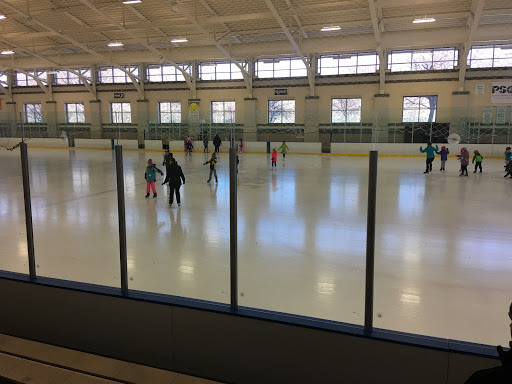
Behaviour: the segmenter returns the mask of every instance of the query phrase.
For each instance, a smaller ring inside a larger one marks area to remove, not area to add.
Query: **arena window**
[[[331,123],[361,123],[361,98],[336,98],[331,100]]]
[[[0,73],[0,84],[5,87],[8,87],[8,75],[4,73]]]
[[[268,100],[268,124],[295,124],[295,100]]]
[[[181,123],[181,102],[159,102],[158,107],[159,105],[159,124],[177,124]]]
[[[454,48],[441,48],[437,49],[421,49],[397,51],[392,51],[388,56],[388,67],[391,72],[431,71],[436,70],[447,70],[454,69],[458,64],[458,50]]]
[[[345,54],[322,56],[320,57],[318,65],[319,66],[318,71],[321,76],[334,75],[344,75],[361,74],[376,73],[379,68],[379,57],[377,53],[355,53],[353,54]]]
[[[171,65],[157,65],[149,65],[146,69],[146,78],[148,82],[184,82],[185,78],[183,74],[175,67]],[[192,66],[190,65],[185,66],[179,65],[187,74],[192,75]]]
[[[110,103],[110,107],[111,123],[116,124],[128,124],[132,122],[131,117],[131,105],[128,101],[123,103]]]
[[[403,99],[403,113],[402,122],[435,122],[437,109],[437,96],[431,95],[426,96],[405,96]]]
[[[211,122],[215,124],[235,124],[235,101],[211,101]]]
[[[299,58],[273,58],[271,59],[261,59],[256,61],[255,74],[257,78],[280,78],[303,77],[307,77],[307,69],[303,61]]]
[[[512,67],[512,45],[492,45],[488,46],[473,46],[468,55],[467,65],[471,68],[496,68]]]
[[[73,73],[66,70],[57,70],[57,72],[54,76],[54,80],[56,85],[79,85],[84,83],[79,76]],[[81,69],[72,69],[85,77],[90,81],[91,79],[91,70],[88,68]]]
[[[207,62],[199,64],[199,78],[206,81],[219,80],[236,80],[243,79],[243,75],[241,71],[234,63],[230,62]]]
[[[85,115],[84,104],[82,103],[66,103],[65,106],[66,118],[66,122],[69,123],[75,123],[73,124],[81,123],[85,123]]]
[[[36,76],[43,84],[47,85],[47,72],[44,70],[37,70],[35,71],[26,71],[28,74],[16,72],[15,80],[16,86],[24,87],[29,86],[36,86],[38,85],[36,81],[32,76]]]
[[[122,70],[118,68],[112,67],[103,67],[98,70],[98,82],[103,84],[122,83],[131,83],[131,80],[127,73]],[[123,68],[130,72],[133,76],[138,77],[139,75],[139,66],[125,66]]]
[[[24,104],[24,111],[25,123],[42,123],[42,111],[41,104],[37,103],[38,104]]]

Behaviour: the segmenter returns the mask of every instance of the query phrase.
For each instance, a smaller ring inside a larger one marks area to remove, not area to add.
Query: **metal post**
[[[229,150],[229,164],[230,186],[230,283],[231,305],[232,310],[238,310],[238,283],[237,250],[237,243],[238,239],[237,234],[237,154],[235,148],[231,147]]]
[[[21,159],[22,173],[24,197],[26,228],[28,252],[29,270],[29,276],[31,281],[35,281],[36,277],[35,255],[34,248],[33,225],[32,219],[31,200],[29,176],[27,144],[23,142],[20,145]]]
[[[123,157],[122,150],[122,146],[116,145],[115,148],[116,166],[117,184],[118,206],[119,236],[120,255],[121,277],[121,290],[123,295],[127,295],[128,291],[127,256],[126,233],[125,205],[124,186]]]
[[[369,166],[368,195],[367,231],[366,262],[366,272],[365,305],[365,317],[364,330],[365,334],[371,334],[373,330],[373,310],[374,288],[374,273],[375,251],[376,199],[377,179],[378,151],[370,151]]]

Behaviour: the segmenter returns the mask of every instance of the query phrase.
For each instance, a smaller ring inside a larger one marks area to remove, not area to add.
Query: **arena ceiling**
[[[376,51],[381,54],[387,50],[414,47],[456,46],[462,49],[476,43],[512,43],[512,2],[508,0],[234,0],[146,0],[136,4],[124,4],[122,0],[0,0],[0,11],[5,17],[0,23],[0,50],[13,50],[14,54],[0,56],[0,67],[11,69],[22,69],[72,67],[100,64],[163,63],[179,63],[197,60],[224,59],[286,55],[306,56],[313,53],[336,52]],[[414,19],[435,18],[435,23],[413,23]],[[320,28],[339,25],[339,30],[323,32]],[[108,47],[111,42],[123,42],[123,47]],[[187,39],[187,42],[171,42],[175,39]]]

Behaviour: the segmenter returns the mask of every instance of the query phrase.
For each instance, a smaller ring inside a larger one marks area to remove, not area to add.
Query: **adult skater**
[[[284,140],[281,146],[280,146],[278,150],[281,151],[283,158],[284,161],[286,154],[289,150],[289,148]]]
[[[208,137],[206,133],[203,136],[203,142],[204,148],[203,152],[205,153],[209,153],[208,144],[209,146]]]
[[[504,152],[505,158],[505,169],[507,173],[504,177],[507,177],[510,173],[512,178],[512,173],[510,170],[509,166],[512,159],[512,152],[511,147],[507,147],[505,153]]]
[[[427,153],[426,164],[426,170],[423,174],[429,174],[427,173],[432,172],[432,162],[434,161],[435,157],[435,152],[439,151],[437,144],[435,148],[432,146],[432,142],[428,142],[426,148],[420,147],[420,152],[425,153]]]
[[[440,171],[445,171],[445,164],[448,159],[449,149],[444,146],[442,146],[441,149],[441,151],[436,151],[436,155],[437,154],[441,156],[441,166]]]
[[[216,134],[213,140],[213,143],[215,148],[215,152],[218,153],[219,151],[220,145],[221,147],[222,142],[218,134]]]
[[[185,184],[185,177],[183,173],[182,169],[174,158],[170,161],[170,165],[167,171],[166,177],[162,185],[169,183],[170,190],[169,199],[169,206],[172,206],[173,202],[174,194],[176,195],[176,200],[179,207],[181,205],[180,190],[182,183]]]
[[[166,167],[166,169],[169,167],[171,159],[175,159],[173,157],[173,153],[171,153],[170,154],[169,149],[166,149],[164,153],[164,159],[162,165]]]

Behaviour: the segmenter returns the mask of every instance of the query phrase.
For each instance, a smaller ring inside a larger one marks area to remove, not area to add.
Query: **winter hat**
[[[444,146],[442,146],[441,149],[446,149],[446,147]]]
[[[216,158],[216,154],[214,152],[212,155],[212,158]]]
[[[465,147],[464,146],[461,150],[461,152],[463,152],[467,151],[467,148]]]
[[[480,151],[476,150],[474,152],[475,154],[479,152]]]
[[[148,165],[152,165],[153,164],[152,159],[150,159],[147,161]]]

